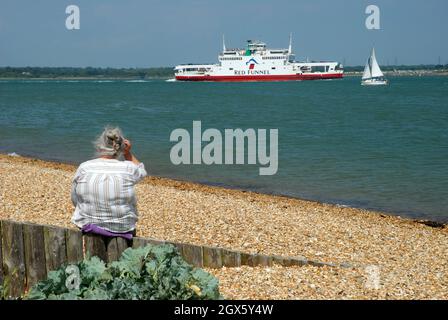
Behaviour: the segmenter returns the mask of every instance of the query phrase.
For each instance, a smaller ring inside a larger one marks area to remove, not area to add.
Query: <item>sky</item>
[[[268,47],[287,48],[290,31],[293,35],[293,50],[298,60],[335,60],[348,65],[363,65],[374,45],[380,64],[436,64],[440,60],[444,64],[448,63],[448,0],[442,0],[226,0],[39,0],[0,0],[0,66],[99,67],[150,67],[173,66],[183,63],[215,63],[222,48],[222,35],[225,35],[227,48],[244,47],[247,39],[258,39],[267,43]],[[368,30],[365,25],[367,5],[378,5],[380,12],[380,30]],[[80,30],[68,30],[65,25],[67,5],[77,5],[80,10]]]

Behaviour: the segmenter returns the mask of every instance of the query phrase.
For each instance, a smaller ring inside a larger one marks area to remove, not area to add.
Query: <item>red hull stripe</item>
[[[235,82],[258,81],[283,81],[306,80],[333,79],[342,78],[344,74],[340,73],[334,73],[332,74],[305,74],[283,75],[260,75],[252,76],[254,75],[244,76],[176,76],[176,80],[185,81],[216,81]]]

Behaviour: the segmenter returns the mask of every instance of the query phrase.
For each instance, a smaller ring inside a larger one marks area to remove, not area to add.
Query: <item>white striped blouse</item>
[[[94,224],[102,228],[112,232],[126,232],[134,230],[138,217],[134,187],[135,184],[147,175],[143,162],[137,165],[130,161],[122,161],[114,159],[109,159],[99,158],[84,162],[79,167],[73,179],[71,197],[73,203],[76,208],[71,221],[80,228],[87,224]]]

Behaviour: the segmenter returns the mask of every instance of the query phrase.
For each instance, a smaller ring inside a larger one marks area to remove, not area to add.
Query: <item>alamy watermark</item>
[[[366,8],[365,13],[369,15],[368,16],[365,21],[365,25],[368,30],[379,30],[380,28],[380,8],[376,5],[368,5]]]
[[[65,11],[69,16],[66,18],[65,25],[68,30],[79,30],[80,28],[80,10],[78,6],[76,5],[70,5],[66,7],[66,11]]]
[[[65,272],[67,276],[66,280],[65,285],[68,290],[79,290],[81,282],[80,273],[79,268],[75,265],[70,265],[66,267]]]
[[[365,25],[368,30],[380,30],[380,10],[379,6],[371,4],[366,7],[365,12],[368,15],[365,21]],[[68,30],[80,30],[80,10],[79,6],[71,4],[67,6],[65,12],[68,15],[65,22],[65,25]]]
[[[192,136],[188,130],[180,128],[173,130],[170,135],[170,142],[178,142],[171,148],[170,155],[170,160],[175,165],[203,164],[210,165],[215,164],[219,165],[223,164],[228,165],[242,165],[247,164],[251,165],[260,164],[259,175],[276,175],[278,168],[278,129],[260,129],[256,130],[251,128],[245,130],[239,129],[224,129],[224,136],[218,129],[210,128],[202,132],[202,125],[201,121],[193,121]],[[269,130],[269,153],[267,149],[268,145],[267,133]]]

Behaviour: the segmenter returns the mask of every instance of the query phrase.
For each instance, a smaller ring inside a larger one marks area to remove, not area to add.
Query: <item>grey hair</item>
[[[123,142],[124,138],[121,130],[119,127],[115,127],[107,126],[99,137],[93,142],[96,150],[97,156],[111,156],[115,158],[119,158],[122,153],[124,146]]]

